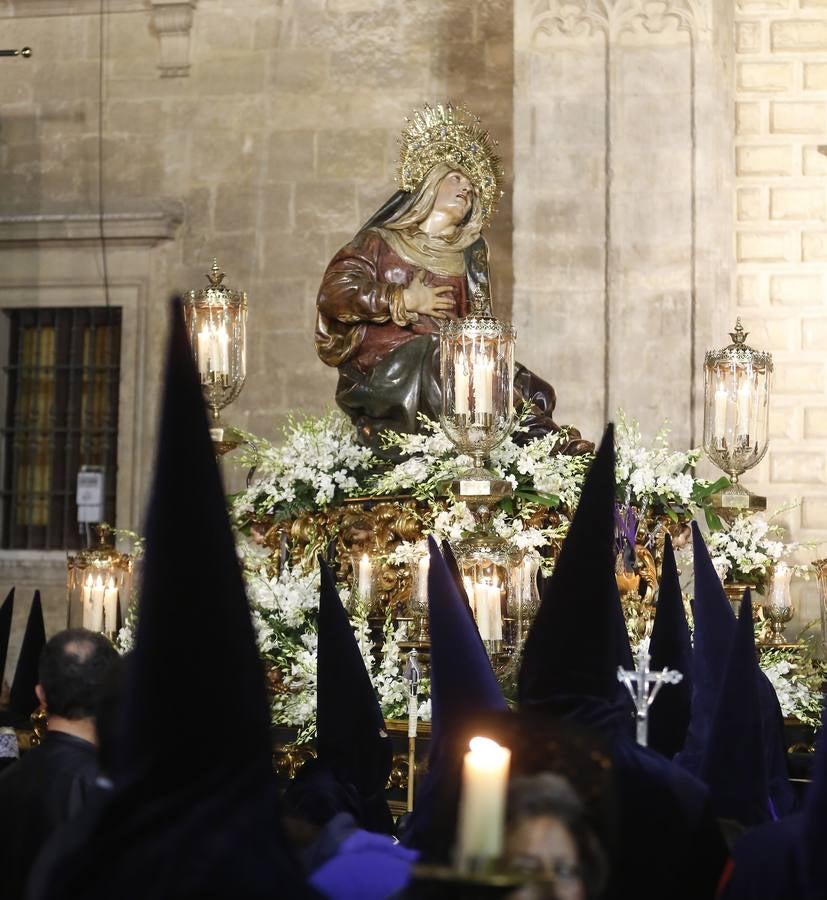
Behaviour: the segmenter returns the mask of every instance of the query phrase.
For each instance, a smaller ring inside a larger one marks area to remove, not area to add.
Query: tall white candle
[[[792,605],[791,596],[789,590],[789,582],[791,575],[789,568],[785,563],[778,563],[775,568],[772,585],[771,605],[778,607],[788,607]]]
[[[112,633],[116,631],[117,627],[117,617],[119,593],[114,580],[111,576],[104,593],[103,602],[103,619],[104,625],[103,629],[108,633]]]
[[[464,353],[461,353],[454,364],[454,384],[455,388],[454,411],[456,415],[469,414],[469,375],[467,359]]]
[[[430,557],[426,555],[420,558],[418,562],[418,571],[417,596],[419,603],[425,605],[428,601],[428,578],[430,561]]]
[[[476,618],[476,602],[474,585],[472,579],[468,576],[463,576],[463,582],[467,599],[472,611]]]
[[[715,406],[714,433],[714,437],[718,439],[722,439],[726,437],[727,414],[729,396],[725,386],[723,384],[719,384],[714,396]]]
[[[478,581],[474,587],[474,596],[475,598],[474,609],[477,626],[482,640],[491,640],[490,628],[491,624],[491,616],[489,608],[489,585],[483,581]]]
[[[753,391],[751,382],[748,377],[745,377],[738,386],[737,395],[737,424],[736,435],[749,435],[750,419],[750,413],[752,402]]]
[[[501,593],[499,585],[495,579],[488,587],[488,600],[489,628],[490,640],[497,641],[501,641],[503,636],[501,605]]]
[[[92,574],[88,574],[84,583],[81,594],[82,620],[82,628],[91,630],[92,609],[91,606],[91,594],[93,586]]]
[[[470,740],[470,749],[464,758],[458,827],[457,861],[459,868],[467,871],[486,861],[499,858],[503,853],[506,797],[511,752],[488,738],[475,737]]]
[[[364,553],[359,561],[358,574],[358,592],[360,599],[365,600],[371,599],[372,565],[370,558],[367,553]]]
[[[229,375],[229,357],[228,348],[229,340],[227,331],[223,323],[216,329],[215,335],[217,356],[217,361],[216,371],[220,374],[225,375]]]
[[[204,375],[208,374],[210,368],[211,338],[209,326],[205,326],[197,335],[198,365],[200,374]]]
[[[90,630],[99,632],[103,630],[104,595],[105,590],[101,576],[99,574],[91,591],[91,607]]]
[[[493,412],[493,384],[493,362],[485,353],[474,358],[473,365],[473,383],[475,404],[474,409],[476,415],[489,414]]]

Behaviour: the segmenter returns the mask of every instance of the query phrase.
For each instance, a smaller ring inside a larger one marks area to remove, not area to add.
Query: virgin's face
[[[473,188],[471,182],[462,172],[452,171],[445,176],[438,186],[433,208],[433,213],[441,214],[447,218],[452,219],[455,225],[461,223],[471,208],[473,197]]]

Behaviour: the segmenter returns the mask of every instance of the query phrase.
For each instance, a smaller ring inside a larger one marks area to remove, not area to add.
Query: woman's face
[[[507,857],[514,868],[551,876],[554,880],[554,895],[557,900],[585,900],[586,896],[581,874],[579,854],[574,838],[565,823],[554,815],[540,815],[522,819],[510,828],[507,837]],[[533,900],[544,896],[542,884],[535,886],[529,885],[510,895],[511,900]]]
[[[462,172],[452,171],[445,176],[438,186],[433,208],[433,213],[440,213],[446,217],[452,219],[454,224],[458,224],[463,221],[471,207],[473,199],[473,188],[471,182]]]

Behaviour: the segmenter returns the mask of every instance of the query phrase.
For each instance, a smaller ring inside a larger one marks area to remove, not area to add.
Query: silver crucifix
[[[634,670],[626,670],[620,665],[617,673],[618,681],[625,684],[635,704],[636,736],[639,745],[648,746],[648,715],[649,709],[663,684],[678,684],[684,676],[678,671],[665,668],[659,671],[651,671],[649,667],[651,657],[648,651],[648,641],[641,641],[636,656],[636,666]]]

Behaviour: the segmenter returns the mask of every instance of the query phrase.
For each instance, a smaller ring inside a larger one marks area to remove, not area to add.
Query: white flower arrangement
[[[285,441],[280,447],[249,434],[244,435],[247,446],[235,460],[239,465],[251,468],[252,476],[248,487],[233,498],[232,511],[237,522],[243,523],[260,516],[268,516],[277,521],[293,517],[308,510],[325,508],[362,488],[367,474],[375,463],[375,457],[369,449],[358,444],[353,426],[341,413],[331,413],[321,418],[290,419],[284,430]]]
[[[740,514],[731,523],[721,522],[721,529],[708,534],[706,540],[712,562],[722,579],[728,583],[740,583],[748,585],[763,593],[767,578],[773,566],[789,557],[798,548],[796,543],[786,544],[781,540],[783,529],[760,515]]]
[[[692,471],[702,454],[702,450],[698,448],[685,451],[674,450],[669,447],[669,427],[665,426],[658,431],[651,446],[644,446],[639,425],[636,421],[628,421],[623,411],[619,410],[616,417],[615,438],[616,464],[616,480],[618,487],[618,497],[627,507],[634,506],[643,514],[647,511],[657,514],[664,513],[674,520],[691,518],[695,510],[702,505],[704,500],[721,487],[725,479],[712,483],[695,478]]]
[[[300,566],[286,566],[277,577],[271,573],[269,551],[248,540],[239,538],[239,552],[260,653],[267,664],[279,673],[280,680],[272,702],[272,720],[274,724],[297,727],[300,741],[312,739],[315,729],[317,658],[317,625],[320,579],[318,570],[306,571]],[[387,719],[407,714],[407,684],[403,677],[398,643],[404,636],[402,629],[394,630],[391,619],[386,620],[381,651],[372,640],[366,610],[358,605],[351,616],[351,622],[360,652],[377,693],[381,709]],[[351,592],[341,584],[338,588],[343,604],[348,605]],[[431,711],[423,702],[421,718],[428,720]],[[420,686],[427,700],[427,680]]]
[[[794,717],[812,728],[819,728],[821,723],[822,705],[823,699],[822,689],[827,668],[827,664],[816,659],[803,657],[798,652],[785,649],[769,649],[762,651],[759,664],[776,691],[784,717]]]

